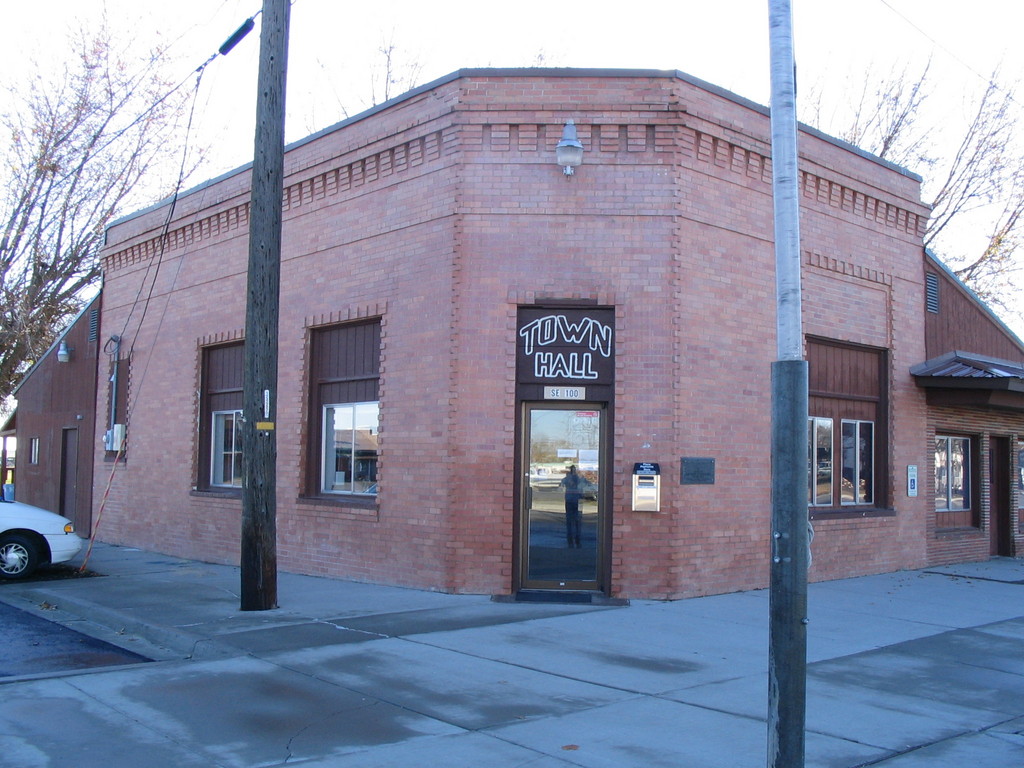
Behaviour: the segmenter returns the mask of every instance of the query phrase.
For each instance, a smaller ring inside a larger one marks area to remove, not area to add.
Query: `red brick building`
[[[77,531],[87,535],[91,525],[93,476],[96,454],[93,443],[97,420],[94,408],[97,397],[98,368],[102,347],[99,325],[100,301],[98,297],[90,301],[29,370],[13,392],[18,402],[14,418],[18,450],[14,479],[16,499],[63,515],[72,520]]]
[[[776,351],[769,118],[766,109],[674,71],[470,70],[455,73],[291,146],[286,156],[278,398],[278,552],[282,569],[457,592],[577,591],[623,597],[673,598],[765,586],[768,574],[770,366]],[[1015,389],[1003,404],[955,401],[956,383],[930,369],[916,378],[910,371],[955,349],[937,325],[959,301],[970,317],[964,348],[1021,365],[1022,344],[922,250],[927,215],[916,176],[811,130],[800,135],[804,316],[811,381],[809,488],[814,534],[812,579],[827,579],[989,555],[991,520],[1000,519],[999,552],[1017,555],[1023,542],[1015,465],[1024,428],[1024,401]],[[111,226],[104,252],[103,327],[119,330],[125,388],[115,421],[127,424],[127,451],[116,469],[97,538],[208,560],[238,562],[240,519],[238,418],[241,401],[250,169],[242,168],[181,196],[169,221],[167,204],[137,213]],[[555,149],[571,119],[585,151],[572,176],[555,164]],[[930,273],[941,282],[946,304],[929,313]],[[991,514],[996,481],[1005,483],[1005,513]],[[97,462],[96,488],[108,482],[112,452]],[[958,470],[942,474],[942,513],[936,455]],[[96,409],[108,413],[110,392],[101,386]]]

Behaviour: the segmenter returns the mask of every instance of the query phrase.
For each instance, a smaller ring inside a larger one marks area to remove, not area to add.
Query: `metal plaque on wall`
[[[684,485],[715,484],[715,459],[700,457],[681,457],[680,483]]]

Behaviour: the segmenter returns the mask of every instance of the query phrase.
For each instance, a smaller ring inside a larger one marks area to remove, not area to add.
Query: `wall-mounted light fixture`
[[[58,346],[56,355],[58,363],[66,363],[70,361],[70,356],[72,349],[68,347],[66,341],[61,340]]]
[[[566,123],[563,130],[562,138],[556,146],[556,163],[563,168],[563,173],[567,176],[574,175],[574,168],[582,164],[583,154],[583,145],[578,139],[574,120],[569,119]]]

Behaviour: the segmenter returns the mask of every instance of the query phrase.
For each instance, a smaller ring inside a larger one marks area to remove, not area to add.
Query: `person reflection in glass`
[[[581,548],[581,515],[579,503],[583,494],[584,480],[578,473],[576,465],[571,465],[567,473],[559,483],[564,490],[565,518],[567,542],[567,547]]]

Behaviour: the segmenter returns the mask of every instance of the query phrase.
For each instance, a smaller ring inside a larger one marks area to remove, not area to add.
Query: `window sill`
[[[896,517],[896,511],[892,509],[869,507],[825,507],[821,508],[809,508],[809,520],[818,520],[853,519],[889,517]]]
[[[190,490],[190,496],[197,497],[228,499],[242,499],[242,490],[239,488],[198,488]]]
[[[312,503],[330,506],[373,507],[377,506],[377,495],[335,494],[323,494],[315,495],[299,496],[297,499],[299,503]]]
[[[984,532],[976,526],[959,526],[957,527],[936,528],[936,534],[938,538],[961,538],[981,536]]]
[[[377,520],[379,511],[376,497],[351,497],[319,496],[301,496],[296,499],[297,506],[320,509],[329,512],[335,512],[344,516],[364,520]]]

